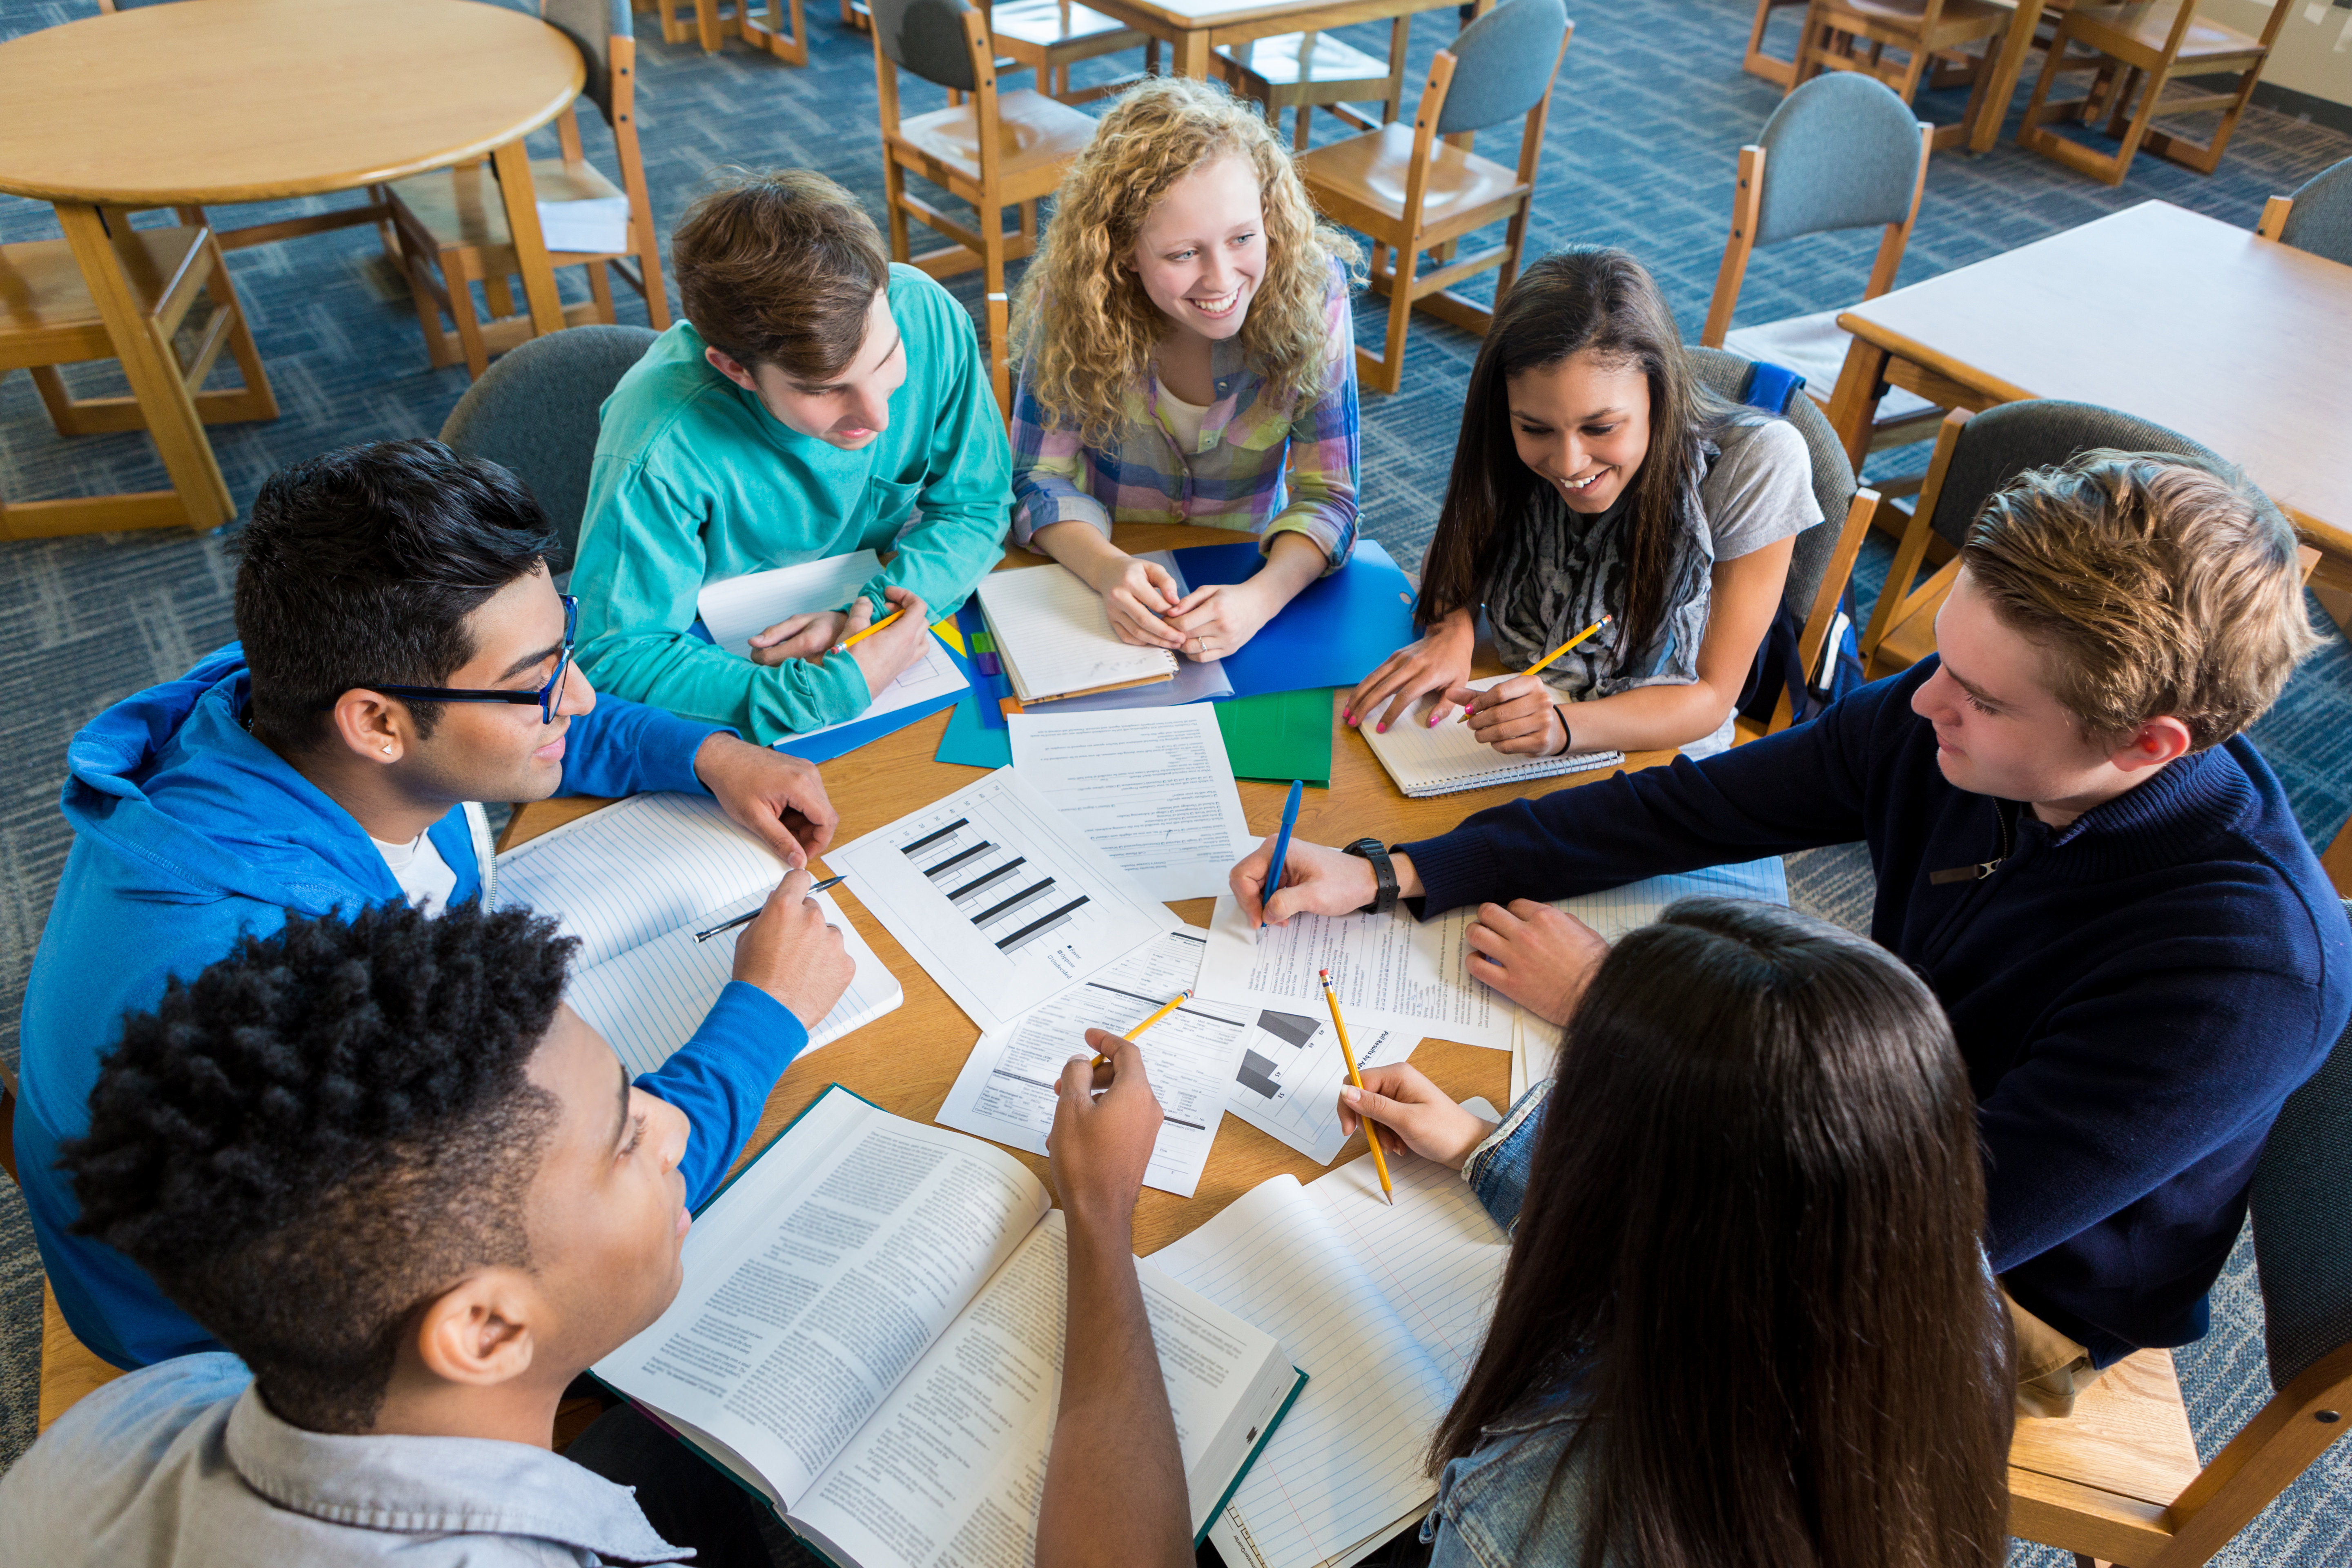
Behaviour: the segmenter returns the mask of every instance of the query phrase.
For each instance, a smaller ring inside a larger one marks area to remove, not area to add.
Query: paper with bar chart
[[[1255,930],[1229,894],[1216,900],[1202,976],[1202,994],[1214,1000],[1244,1002],[1312,1016],[1325,1006],[1318,972],[1328,969],[1339,1001],[1350,1020],[1359,1010],[1419,1024],[1426,1036],[1505,1051],[1510,1050],[1517,1005],[1469,973],[1465,931],[1477,918],[1475,906],[1457,909],[1423,923],[1401,904],[1391,915],[1294,916],[1284,925]]]
[[[1265,1008],[1252,1005],[1208,1004],[1245,1013],[1252,1022],[1227,1091],[1226,1110],[1327,1166],[1349,1141],[1338,1123],[1338,1093],[1348,1079],[1328,1012]],[[1422,1023],[1349,1008],[1343,1016],[1360,1070],[1406,1060],[1427,1031]]]
[[[828,852],[827,867],[848,877],[847,887],[983,1031],[1003,1029],[1053,995],[1156,938],[1175,923],[1172,915],[1009,766],[931,805]]]

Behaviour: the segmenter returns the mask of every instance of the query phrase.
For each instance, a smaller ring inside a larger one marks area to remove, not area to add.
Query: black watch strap
[[[1373,868],[1377,881],[1377,893],[1373,902],[1356,911],[1385,915],[1393,911],[1399,900],[1400,884],[1387,847],[1378,839],[1365,837],[1345,847],[1344,852],[1366,859]]]

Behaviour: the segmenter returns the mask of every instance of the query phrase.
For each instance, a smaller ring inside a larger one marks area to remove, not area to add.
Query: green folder
[[[1239,778],[1286,783],[1296,778],[1328,789],[1331,773],[1334,689],[1323,688],[1236,698],[1213,704],[1234,773]]]

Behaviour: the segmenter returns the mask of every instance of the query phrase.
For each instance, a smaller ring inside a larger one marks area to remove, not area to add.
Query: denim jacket
[[[1549,1078],[1531,1086],[1511,1108],[1502,1122],[1465,1160],[1461,1174],[1492,1218],[1508,1233],[1515,1231],[1542,1121],[1542,1113],[1554,1082]]]

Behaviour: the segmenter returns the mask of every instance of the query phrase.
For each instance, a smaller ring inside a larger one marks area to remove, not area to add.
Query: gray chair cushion
[[[612,88],[610,39],[634,37],[631,0],[541,0],[540,14],[544,21],[562,31],[580,48],[587,68],[583,90],[610,124],[614,114]]]
[[[2280,237],[2284,244],[2352,266],[2352,157],[2330,166],[2293,194],[2294,204]]]
[[[2347,1029],[2317,1073],[2287,1100],[2263,1149],[2252,1183],[2251,1199],[2258,1277],[2265,1310],[2270,1378],[2281,1389],[2322,1356],[2352,1340],[2352,1029]]]
[[[971,8],[961,0],[870,0],[869,11],[875,37],[887,56],[898,67],[942,87],[963,91],[976,91],[977,85],[962,28],[961,16]]]
[[[1449,49],[1458,63],[1439,117],[1437,134],[1447,135],[1477,130],[1525,116],[1548,92],[1568,23],[1561,0],[1504,0],[1503,4],[1465,26]]]
[[[1860,73],[1840,71],[1815,77],[1782,99],[1757,139],[1767,152],[1755,245],[1763,246],[1810,233],[1902,223],[1909,211],[1921,158],[1922,131],[1913,110],[1885,85]]]
[[[1962,429],[1931,522],[1938,535],[1958,547],[1986,499],[2024,470],[2057,465],[2085,449],[2105,448],[2181,456],[2226,468],[2230,465],[2206,447],[2162,426],[2101,406],[2040,398],[2000,405],[1974,416]],[[2260,506],[2282,529],[2288,525],[2265,497]]]
[[[622,375],[643,356],[658,334],[643,327],[590,324],[530,340],[501,357],[461,398],[439,431],[439,438],[461,456],[494,460],[521,478],[540,502],[559,542],[549,569],[560,573],[570,569],[587,498],[591,463],[599,433],[599,408]]]
[[[1822,411],[1805,392],[1794,394],[1785,416],[1803,437],[1812,462],[1814,493],[1824,521],[1797,536],[1784,589],[1783,607],[1806,616],[1826,572],[1857,488],[1854,473]],[[1686,349],[1696,381],[1727,403],[1739,404],[1739,391],[1751,361],[1743,355],[1721,350],[1695,347]]]

